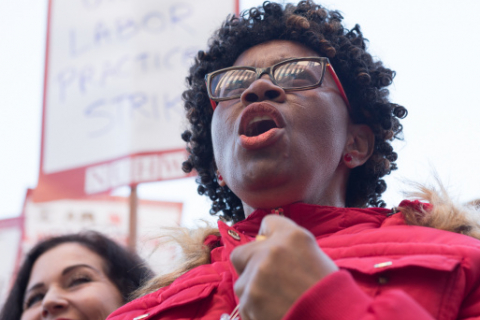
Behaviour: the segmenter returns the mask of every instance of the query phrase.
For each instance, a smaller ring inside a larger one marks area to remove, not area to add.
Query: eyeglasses
[[[350,104],[340,81],[329,61],[327,57],[307,57],[303,58],[295,58],[282,61],[266,68],[258,68],[245,66],[224,68],[210,73],[205,76],[208,94],[212,104],[213,109],[215,109],[217,102],[240,98],[244,91],[248,89],[253,82],[260,78],[265,74],[268,74],[272,83],[286,91],[295,91],[306,90],[318,87],[322,84],[326,68],[330,73],[339,90],[341,96],[350,111]]]

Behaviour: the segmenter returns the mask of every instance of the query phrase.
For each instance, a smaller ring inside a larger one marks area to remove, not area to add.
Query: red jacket
[[[284,215],[314,234],[321,249],[335,261],[340,270],[324,278],[302,295],[285,316],[286,320],[324,319],[328,320],[377,319],[480,319],[480,241],[467,236],[431,228],[406,225],[401,213],[390,215],[390,210],[377,208],[365,209],[325,207],[297,203],[283,208]],[[235,247],[253,240],[264,216],[271,213],[265,210],[257,210],[246,219],[230,227],[219,221],[220,237],[210,236],[205,242],[214,248],[211,252],[211,263],[193,269],[180,277],[171,285],[129,303],[112,313],[108,320],[159,319],[206,319],[219,320],[222,314],[232,312],[238,301],[233,291],[233,284],[238,277],[228,257]],[[405,201],[401,205],[420,205]]]

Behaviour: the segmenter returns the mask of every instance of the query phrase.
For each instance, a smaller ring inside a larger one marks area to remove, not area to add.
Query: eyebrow
[[[295,57],[289,56],[285,56],[276,58],[272,61],[272,65],[288,60],[293,58]]]
[[[64,276],[70,272],[78,268],[88,268],[96,272],[97,273],[101,273],[97,269],[89,265],[85,264],[76,264],[78,265],[73,265],[66,268],[62,271],[61,275]],[[28,293],[44,286],[44,283],[42,282],[36,284],[30,288],[25,292],[25,296],[27,296]]]
[[[76,264],[78,265],[73,265],[68,267],[63,270],[61,275],[63,276],[67,274],[73,270],[78,269],[76,268],[81,268],[83,267],[88,268],[96,272],[96,273],[100,273],[99,270],[98,270],[92,266],[85,264]]]
[[[283,57],[278,57],[271,61],[270,62],[270,66],[271,66],[284,61],[295,58],[296,57],[288,56],[281,56]],[[255,64],[259,61],[254,62],[256,63],[240,66],[237,67],[255,67],[254,64]]]
[[[44,283],[38,283],[36,284],[27,290],[24,295],[26,297],[28,294],[30,292],[44,286]]]

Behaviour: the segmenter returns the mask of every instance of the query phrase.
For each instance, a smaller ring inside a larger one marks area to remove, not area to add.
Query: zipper
[[[222,314],[220,318],[220,320],[239,320],[239,305],[237,305],[230,315],[226,313]]]

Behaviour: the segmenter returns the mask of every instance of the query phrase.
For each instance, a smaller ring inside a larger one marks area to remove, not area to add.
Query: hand
[[[239,276],[234,288],[236,294],[239,298],[239,308],[242,320],[280,320],[302,294],[324,277],[338,270],[334,262],[318,247],[315,237],[307,230],[297,225],[292,221],[286,218],[270,214],[263,219],[259,233],[266,236],[265,240],[252,242],[236,248],[231,255],[231,260]]]

